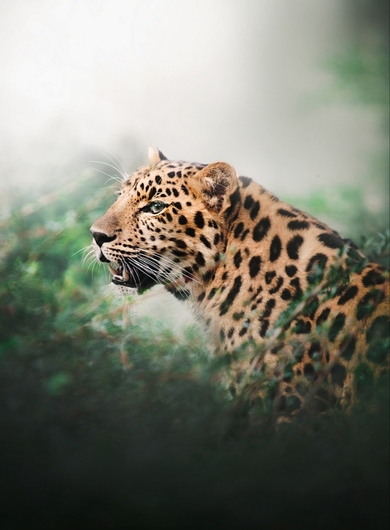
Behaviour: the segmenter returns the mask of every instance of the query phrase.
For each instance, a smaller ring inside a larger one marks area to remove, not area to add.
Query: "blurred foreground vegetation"
[[[228,396],[223,388],[212,382],[217,367],[212,364],[198,328],[191,328],[180,338],[160,323],[134,323],[129,316],[133,301],[116,299],[111,293],[105,272],[83,262],[81,249],[90,245],[89,226],[111,201],[112,192],[97,175],[86,174],[77,181],[30,203],[21,194],[14,194],[10,217],[2,221],[0,265],[1,278],[0,291],[0,451],[3,459],[0,520],[2,529],[36,528],[73,529],[86,527],[98,529],[155,528],[316,528],[387,528],[388,476],[388,397],[385,390],[359,405],[350,416],[339,412],[317,417],[303,416],[293,424],[274,429],[266,411],[259,411],[261,422],[248,415],[245,404]],[[386,261],[386,236],[370,235],[366,252]]]

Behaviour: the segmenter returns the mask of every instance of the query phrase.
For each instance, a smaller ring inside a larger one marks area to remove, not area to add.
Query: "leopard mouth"
[[[147,275],[142,271],[140,269],[131,267],[128,263],[124,264],[120,264],[112,262],[112,263],[108,265],[108,268],[113,277],[112,282],[113,284],[143,291],[150,288],[157,283],[154,279]]]

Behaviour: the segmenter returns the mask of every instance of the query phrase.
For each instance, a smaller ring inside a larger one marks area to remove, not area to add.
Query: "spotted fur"
[[[388,356],[382,337],[389,325],[389,289],[388,274],[383,267],[369,262],[351,241],[345,240],[336,232],[309,215],[281,201],[248,177],[238,177],[230,165],[220,162],[207,165],[167,160],[156,148],[150,148],[150,165],[140,168],[124,182],[118,200],[91,226],[97,258],[101,261],[109,262],[114,284],[123,292],[136,288],[141,291],[161,282],[179,299],[189,299],[197,315],[205,322],[213,351],[217,354],[229,353],[249,344],[247,359],[234,371],[237,379],[256,370],[264,374],[266,381],[273,381],[279,408],[294,412],[307,402],[310,389],[321,374],[327,388],[317,399],[326,403],[333,400],[344,401],[354,396],[358,383],[357,372],[359,368],[376,375],[384,370]]]

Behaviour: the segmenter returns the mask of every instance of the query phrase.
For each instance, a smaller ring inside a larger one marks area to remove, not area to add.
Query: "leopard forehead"
[[[151,200],[156,194],[160,197],[171,196],[178,197],[179,193],[183,191],[183,187],[187,181],[207,165],[192,162],[163,160],[157,163],[146,166],[142,166],[135,171],[122,185],[122,193],[127,193],[131,192],[131,195],[140,199]]]

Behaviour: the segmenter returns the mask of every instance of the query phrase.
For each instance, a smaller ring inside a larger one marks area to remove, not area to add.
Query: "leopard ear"
[[[149,160],[152,165],[156,164],[161,161],[167,159],[163,154],[156,146],[150,146],[148,150],[148,154]]]
[[[231,201],[230,196],[237,187],[238,183],[235,169],[229,164],[222,162],[217,162],[208,165],[196,174],[191,181],[191,185],[196,192],[201,195],[207,206],[215,211],[220,212],[229,206]]]

